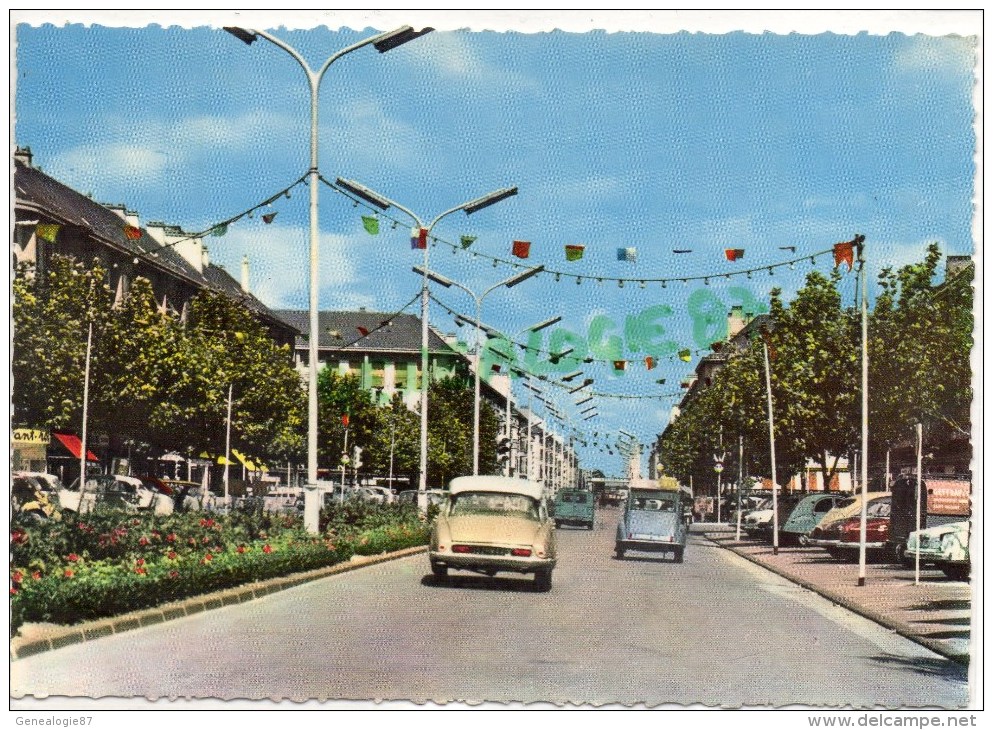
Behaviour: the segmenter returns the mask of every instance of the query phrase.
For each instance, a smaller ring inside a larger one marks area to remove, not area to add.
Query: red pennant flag
[[[124,226],[124,232],[126,236],[130,240],[137,240],[141,239],[142,235],[141,228],[129,225]]]
[[[357,329],[362,336],[364,337],[369,335],[369,331],[366,327],[358,326]]]
[[[726,249],[725,254],[728,261],[735,261],[744,257],[744,249]]]
[[[278,212],[271,212],[273,213],[263,214],[262,218],[265,224],[271,224]]]
[[[615,370],[620,370],[622,371],[626,369],[627,361],[623,360],[613,360],[613,366]]]
[[[530,241],[524,241],[514,240],[512,248],[512,254],[519,258],[525,259],[529,257]]]
[[[656,365],[655,359],[651,356],[646,356],[645,359],[646,368],[651,371]]]
[[[346,429],[349,425],[349,415],[345,414],[341,416],[341,421],[343,425]]]
[[[833,248],[835,267],[836,268],[843,262],[847,262],[849,271],[852,271],[854,260],[854,249],[853,242],[836,243]]]
[[[495,372],[499,373],[501,369],[501,365],[498,363],[494,363],[491,367],[492,371]]]

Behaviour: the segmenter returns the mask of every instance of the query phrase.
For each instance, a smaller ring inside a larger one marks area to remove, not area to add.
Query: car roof
[[[493,492],[517,494],[523,494],[539,501],[542,497],[544,487],[537,482],[502,476],[468,476],[453,479],[449,485],[449,492],[454,495],[463,492]]]

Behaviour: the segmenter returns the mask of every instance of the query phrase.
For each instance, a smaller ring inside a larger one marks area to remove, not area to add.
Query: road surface
[[[277,699],[403,699],[417,701],[491,701],[677,704],[743,706],[963,707],[969,702],[966,670],[717,547],[694,533],[681,565],[655,555],[631,553],[621,562],[612,557],[617,510],[603,509],[595,530],[558,529],[560,558],[550,593],[535,592],[530,577],[498,576],[494,579],[454,571],[443,585],[431,578],[426,555],[416,556],[326,578],[257,600],[13,661],[11,667],[11,696],[272,698]]]

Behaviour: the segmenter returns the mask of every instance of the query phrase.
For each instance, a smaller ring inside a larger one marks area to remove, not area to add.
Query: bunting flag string
[[[415,303],[420,301],[421,295],[420,290],[416,295],[401,308],[385,319],[372,329],[360,326],[356,327],[360,334],[360,336],[343,345],[335,349],[335,351],[341,351],[348,348],[381,329],[391,324],[393,319],[403,313]],[[328,334],[336,339],[341,339],[341,333],[336,330],[329,330]],[[307,339],[307,335],[303,335],[303,339]]]
[[[589,281],[601,284],[606,282],[615,283],[622,287],[627,283],[639,284],[643,289],[649,284],[658,284],[664,289],[670,284],[700,282],[709,285],[711,279],[728,279],[741,276],[752,278],[753,274],[767,271],[770,275],[780,268],[794,268],[795,264],[808,261],[815,266],[817,258],[834,253],[832,248],[765,265],[725,272],[662,278],[654,277],[613,277],[596,274],[578,274],[574,272],[545,268],[542,273],[554,276],[557,281],[564,277],[573,279],[579,285]],[[454,253],[465,252],[473,257],[491,262],[494,268],[502,264],[516,270],[525,265],[515,261],[468,249],[471,242],[466,246],[464,236],[461,243],[453,243],[433,234],[430,236],[432,245],[442,244],[452,249]],[[376,213],[396,226],[406,222],[386,215],[377,208],[336,185],[321,175],[320,182],[354,203]],[[585,246],[569,244],[565,248],[567,261],[584,259]],[[625,251],[623,261],[637,261],[637,248],[619,248],[618,253]],[[674,249],[673,254],[692,254],[693,249],[684,248]],[[780,250],[795,252],[797,246],[779,246]],[[634,259],[628,257],[628,251],[633,252]],[[471,237],[474,243],[477,237]],[[422,248],[418,245],[412,248]],[[423,248],[427,245],[426,239]]]
[[[251,218],[256,211],[270,206],[281,197],[290,197],[290,191],[295,187],[306,182],[307,175],[304,175],[285,188],[257,204],[235,215],[214,224],[196,233],[189,234],[184,237],[145,252],[141,255],[156,257],[159,251],[176,246],[181,243],[210,235],[217,237],[224,236],[230,225],[246,217]],[[125,226],[125,235],[136,240],[142,238],[142,232],[140,228]],[[270,225],[279,211],[275,211],[262,215],[263,222]],[[127,228],[135,228],[138,236],[134,236],[128,232]]]
[[[572,349],[562,352],[554,352],[540,348],[533,348],[528,345],[507,338],[506,340],[510,345],[525,351],[547,356],[556,365],[562,360],[567,360],[577,364],[609,364],[616,367],[616,362],[625,362],[612,359],[599,359],[591,357],[579,357],[571,355]],[[434,294],[429,294],[430,299],[444,310],[449,316],[469,322],[473,321],[473,318],[459,312],[448,305]],[[675,361],[676,357],[686,362],[690,360],[692,355],[700,355],[710,352],[710,347],[693,350],[689,349],[680,350],[677,355],[671,355],[664,358],[669,361]],[[657,366],[661,358],[650,356],[645,359],[647,369],[652,369]],[[650,359],[652,366],[647,366]],[[497,352],[498,355],[503,356],[502,353]]]
[[[467,249],[477,240],[477,236],[465,235],[460,236],[460,245],[462,249]]]

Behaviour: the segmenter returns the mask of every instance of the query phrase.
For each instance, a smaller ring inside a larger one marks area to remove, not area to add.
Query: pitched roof
[[[126,222],[111,210],[33,167],[15,160],[15,181],[16,207],[36,212],[62,224],[86,229],[92,235],[120,252],[141,258],[145,264],[186,280],[198,287],[217,291],[239,301],[252,312],[269,321],[284,324],[271,310],[253,295],[243,291],[237,281],[220,266],[211,263],[200,272],[171,246],[163,246],[139,226],[140,238],[132,239],[125,234]]]
[[[319,330],[317,347],[355,352],[367,352],[374,351],[419,353],[421,349],[421,318],[410,314],[394,314],[360,310],[356,311],[318,311]],[[298,347],[304,347],[310,330],[308,310],[274,310],[278,317],[302,333],[297,342]],[[429,328],[428,348],[430,352],[453,354],[457,352],[440,337],[434,330]],[[361,335],[360,326],[370,333],[366,336]]]

